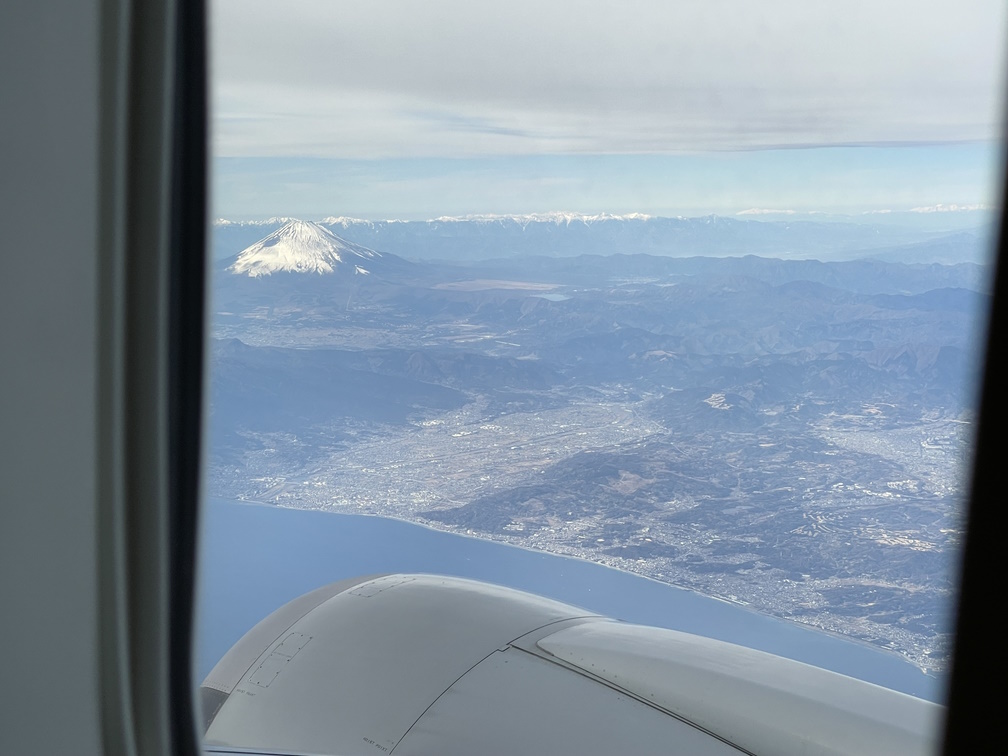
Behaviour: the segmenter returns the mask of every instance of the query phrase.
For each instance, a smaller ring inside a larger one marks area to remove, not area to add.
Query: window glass
[[[379,572],[451,574],[519,588],[624,620],[679,629],[783,654],[933,700],[943,697],[985,319],[990,297],[992,232],[1000,207],[1005,10],[1002,3],[679,3],[265,2],[211,2],[213,194],[209,417],[197,671],[200,680],[246,631],[284,602],[332,581]]]

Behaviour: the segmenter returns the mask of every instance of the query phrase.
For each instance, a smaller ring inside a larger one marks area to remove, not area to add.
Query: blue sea
[[[201,681],[221,656],[250,628],[283,603],[322,585],[348,577],[387,572],[423,572],[473,578],[536,593],[619,619],[704,635],[789,657],[934,701],[943,701],[945,680],[924,673],[895,654],[761,614],[740,606],[582,560],[546,554],[490,541],[438,531],[394,519],[299,510],[211,499],[204,506],[195,655],[197,679]]]

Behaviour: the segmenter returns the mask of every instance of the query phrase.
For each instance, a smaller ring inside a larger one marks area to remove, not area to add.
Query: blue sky
[[[731,214],[752,208],[847,213],[937,205],[992,205],[999,201],[995,184],[1001,153],[1007,5],[996,0],[956,5],[905,0],[834,3],[775,0],[757,4],[723,0],[671,3],[662,0],[586,1],[575,4],[512,0],[505,6],[457,0],[378,0],[370,3],[294,0],[281,6],[259,0],[219,0],[212,4],[214,215],[246,219],[276,215],[423,218],[447,215],[565,211],[672,215]]]
[[[654,215],[734,214],[754,208],[847,214],[886,210],[904,211],[923,206],[992,204],[995,200],[995,167],[1000,161],[998,145],[989,143],[887,147],[840,147],[742,151],[677,155],[552,155],[451,158],[394,158],[363,160],[306,157],[218,158],[214,164],[215,215],[238,220],[278,215],[317,218],[333,215],[367,218],[425,219],[443,215],[516,214],[555,211],[620,214],[638,212]]]

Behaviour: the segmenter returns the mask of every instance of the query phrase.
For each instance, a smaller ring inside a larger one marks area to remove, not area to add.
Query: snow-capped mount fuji
[[[381,253],[339,237],[328,229],[314,222],[299,220],[291,220],[271,234],[240,252],[234,262],[227,270],[233,274],[255,278],[280,273],[304,273],[322,275],[338,273],[357,275],[368,275],[375,263],[383,257]]]

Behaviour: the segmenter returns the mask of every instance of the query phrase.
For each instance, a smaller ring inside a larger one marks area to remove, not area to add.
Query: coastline
[[[757,617],[777,620],[796,627],[827,635],[840,641],[856,644],[873,651],[885,654],[914,667],[927,677],[938,680],[944,677],[919,666],[897,651],[873,644],[869,641],[791,618],[760,611],[749,603],[704,593],[695,589],[589,559],[578,555],[544,550],[487,535],[465,533],[394,515],[296,507],[255,499],[222,499],[212,497],[220,501],[302,512],[316,512],[325,514],[354,517],[365,517],[393,521],[439,533],[491,543],[522,550],[534,554],[572,560],[651,582],[663,588],[683,592],[707,600],[720,602],[740,611],[746,611]]]
[[[285,506],[253,499],[225,499],[209,498],[205,520],[224,518],[232,526],[242,521],[248,546],[261,539],[268,550],[283,543],[287,535],[270,536],[279,529],[297,529],[315,515],[343,515],[339,518],[311,522],[315,527],[305,529],[318,543],[305,545],[293,561],[305,563],[291,574],[309,588],[322,584],[319,580],[304,582],[302,573],[350,557],[339,550],[364,549],[363,539],[342,543],[347,531],[367,531],[364,535],[376,542],[371,552],[356,554],[368,566],[350,572],[361,575],[373,571],[426,571],[483,580],[555,598],[617,619],[700,634],[791,658],[933,700],[942,700],[945,680],[931,672],[925,672],[897,652],[815,626],[760,612],[746,604],[742,604],[573,555],[553,553],[505,541],[442,529],[404,518],[370,513],[353,513]],[[208,571],[213,565],[210,555],[222,528],[211,525],[201,562]],[[314,553],[330,542],[334,552],[320,555]],[[385,563],[405,565],[405,569],[385,570]],[[299,512],[302,517],[283,517],[284,512]],[[250,518],[231,514],[243,512],[258,513]],[[259,612],[262,617],[282,601]],[[332,531],[320,541],[322,530]],[[259,580],[277,580],[272,574]]]

